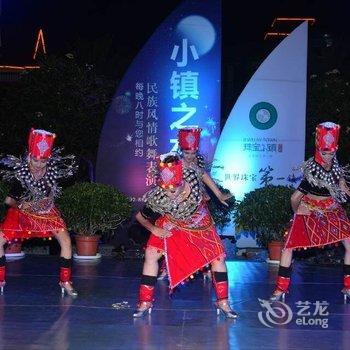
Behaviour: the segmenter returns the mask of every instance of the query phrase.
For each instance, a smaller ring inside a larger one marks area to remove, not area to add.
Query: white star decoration
[[[129,134],[127,134],[125,139],[127,140],[125,141],[131,142],[132,140],[132,136]]]

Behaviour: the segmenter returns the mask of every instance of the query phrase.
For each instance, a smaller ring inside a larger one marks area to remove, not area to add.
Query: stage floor
[[[277,303],[269,310],[261,306],[259,299],[267,298],[273,287],[278,267],[258,262],[228,261],[231,303],[240,316],[237,321],[227,320],[217,316],[213,306],[214,295],[210,282],[205,282],[199,276],[169,300],[166,281],[158,281],[155,306],[151,315],[141,319],[133,319],[132,313],[137,297],[142,261],[120,261],[110,258],[104,258],[98,263],[74,263],[74,284],[80,293],[78,298],[62,297],[57,282],[58,258],[46,256],[27,256],[21,260],[7,263],[8,275],[5,293],[0,299],[0,350],[43,349],[80,349],[84,350],[121,349],[131,350],[136,349],[202,349],[218,350],[231,349],[328,349],[350,349],[350,304],[344,305],[341,291],[342,285],[342,267],[316,267],[295,263],[291,292],[285,301],[291,310]],[[131,308],[115,310],[110,306],[116,302],[128,302]],[[285,318],[280,317],[285,311]]]

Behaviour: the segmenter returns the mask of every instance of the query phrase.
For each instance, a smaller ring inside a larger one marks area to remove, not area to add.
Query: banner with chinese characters
[[[211,171],[212,177],[218,179],[224,187],[230,189],[237,199],[242,199],[245,194],[255,189],[269,184],[280,185],[297,185],[300,180],[300,173],[294,170],[304,160],[305,136],[306,88],[307,56],[307,24],[305,21],[277,46],[261,65],[250,80],[234,106],[223,130],[215,153],[213,166]]]
[[[155,168],[157,155],[177,149],[177,133],[179,128],[191,125],[199,126],[203,129],[200,152],[205,155],[208,162],[212,161],[213,156],[220,132],[221,40],[221,0],[199,1],[185,1],[161,24],[136,57],[121,82],[118,88],[106,117],[100,140],[98,155],[96,176],[98,182],[114,185],[136,202],[140,202],[142,195],[156,183],[154,168]]]

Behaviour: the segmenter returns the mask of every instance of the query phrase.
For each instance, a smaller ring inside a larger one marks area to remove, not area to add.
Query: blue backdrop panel
[[[157,155],[177,148],[177,130],[182,126],[195,125],[202,127],[201,152],[205,154],[208,161],[212,159],[219,136],[221,68],[221,0],[199,1],[185,1],[163,22],[141,50],[126,73],[117,90],[106,117],[100,141],[97,164],[97,181],[114,185],[137,202],[145,191],[155,184],[154,168]]]

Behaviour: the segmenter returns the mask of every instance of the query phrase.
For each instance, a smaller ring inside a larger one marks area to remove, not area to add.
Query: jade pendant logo
[[[277,120],[277,111],[275,107],[271,104],[267,102],[259,102],[252,107],[249,113],[249,115],[250,121],[255,128],[263,130],[269,129],[274,126]]]

